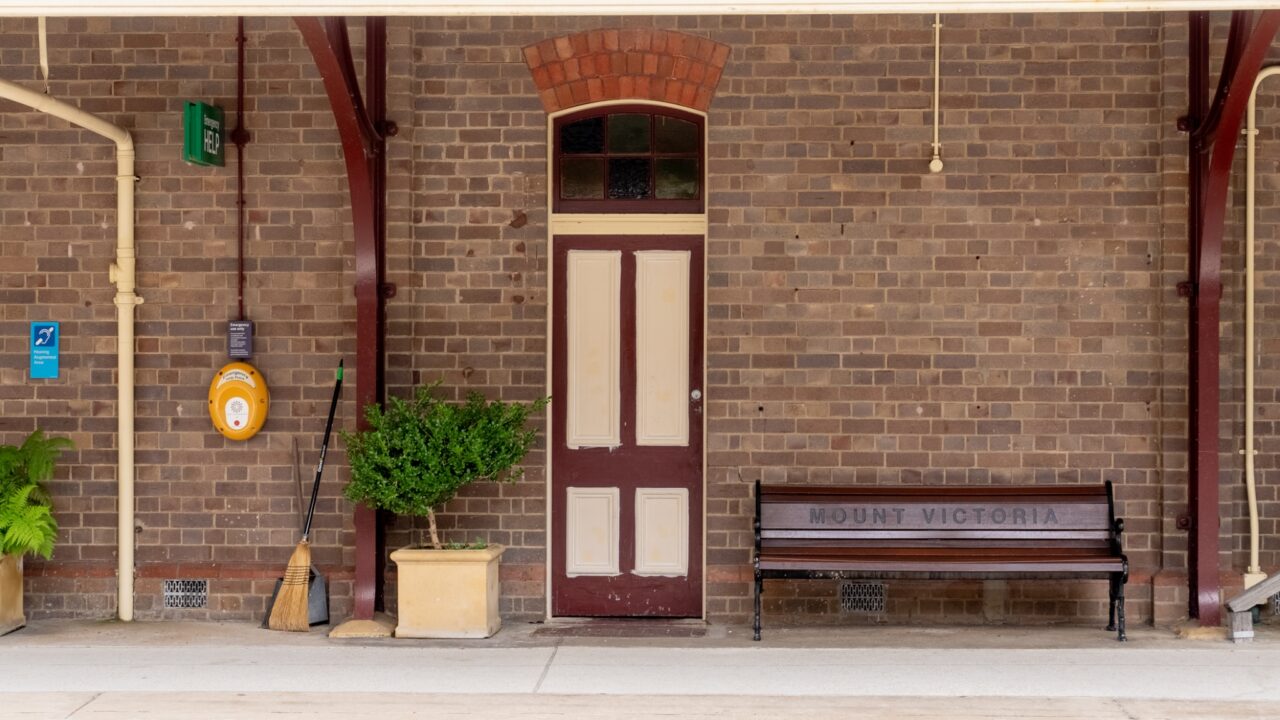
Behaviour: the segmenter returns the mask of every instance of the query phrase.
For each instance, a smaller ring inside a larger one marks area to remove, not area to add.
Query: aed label
[[[226,437],[233,440],[247,440],[257,433],[265,422],[269,407],[269,395],[265,381],[257,369],[247,363],[234,362],[225,366],[215,375],[209,391],[209,412],[215,428]]]

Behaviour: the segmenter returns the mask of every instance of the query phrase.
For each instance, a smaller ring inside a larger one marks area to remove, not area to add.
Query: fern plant
[[[525,428],[529,415],[544,408],[550,398],[542,398],[531,403],[487,401],[478,393],[471,393],[465,403],[449,403],[436,398],[433,391],[438,384],[418,389],[413,400],[389,399],[385,411],[373,403],[365,408],[368,429],[354,433],[340,433],[346,445],[351,478],[344,491],[348,499],[399,514],[427,517],[432,547],[442,549],[435,516],[436,510],[453,498],[461,487],[478,480],[513,481],[520,476],[518,465],[536,439],[536,432]]]
[[[57,460],[63,450],[74,446],[69,439],[46,437],[42,431],[36,430],[28,436],[20,446],[0,445],[0,554],[39,555],[47,559],[51,557],[57,533],[57,525],[52,513],[52,498],[43,484],[53,476]]]

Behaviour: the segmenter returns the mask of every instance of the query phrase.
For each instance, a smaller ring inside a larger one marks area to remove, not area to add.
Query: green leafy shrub
[[[525,427],[529,415],[544,408],[549,399],[543,398],[530,403],[487,401],[478,393],[471,393],[465,403],[448,403],[433,396],[435,385],[418,389],[412,401],[390,398],[385,410],[372,403],[365,408],[368,429],[354,433],[340,433],[345,443],[352,477],[344,491],[348,499],[402,515],[426,516],[433,548],[441,549],[434,511],[453,498],[461,487],[478,480],[513,481],[520,476],[519,463],[536,440],[536,432]]]
[[[0,554],[35,554],[47,558],[51,557],[57,533],[57,525],[52,513],[52,500],[44,484],[53,474],[56,463],[62,450],[74,447],[70,439],[46,437],[41,430],[36,430],[27,437],[21,446],[0,445]]]

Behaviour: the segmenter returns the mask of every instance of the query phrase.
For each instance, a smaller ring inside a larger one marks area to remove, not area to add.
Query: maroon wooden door
[[[703,238],[699,236],[555,236],[553,249],[552,488],[552,615],[557,616],[700,617],[702,613],[703,497]]]

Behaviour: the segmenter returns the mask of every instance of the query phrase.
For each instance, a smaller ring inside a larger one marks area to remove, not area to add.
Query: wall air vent
[[[163,607],[167,609],[180,609],[203,608],[207,607],[208,595],[208,580],[196,580],[172,579],[163,581]]]
[[[841,612],[872,615],[879,615],[884,613],[886,608],[886,588],[883,583],[869,582],[843,581],[839,587],[839,595]]]

